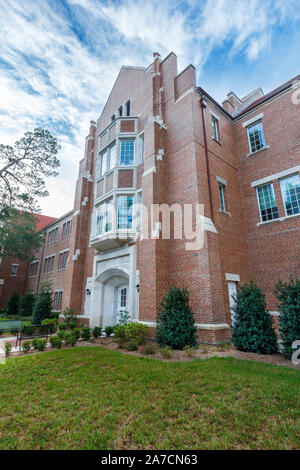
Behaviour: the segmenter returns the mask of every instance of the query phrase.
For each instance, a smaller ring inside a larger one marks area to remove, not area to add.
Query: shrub
[[[144,344],[141,348],[141,350],[142,354],[147,355],[152,355],[156,353],[156,349],[154,344],[149,342],[149,343]]]
[[[60,349],[62,345],[62,340],[59,336],[55,335],[50,337],[50,343],[52,348],[55,348]]]
[[[30,350],[31,346],[31,341],[24,341],[22,344],[22,349],[24,352],[28,352]]]
[[[294,350],[292,347],[293,342],[300,339],[300,279],[290,279],[289,282],[284,282],[280,281],[276,284],[274,293],[279,302],[278,308],[280,313],[279,325],[279,329],[282,342],[283,354],[290,359]]]
[[[51,295],[51,291],[49,290],[41,290],[41,291],[38,296],[33,310],[33,323],[36,325],[40,325],[44,319],[49,318],[51,313],[51,306],[52,302]],[[45,289],[47,288],[46,286]]]
[[[42,319],[42,323],[43,327],[45,325],[53,325],[53,331],[54,333],[57,329],[58,324],[58,320],[56,319],[47,318],[43,320]]]
[[[266,310],[265,296],[260,288],[251,280],[249,284],[245,283],[239,288],[235,298],[236,302],[234,308],[234,318],[232,340],[235,347],[241,351],[254,352],[261,354],[271,354],[277,352],[277,338],[274,330],[272,326],[272,320],[270,315]]]
[[[119,324],[115,326],[114,331],[114,335],[116,339],[121,339],[125,341],[125,325]]]
[[[76,328],[72,330],[72,334],[76,337],[76,340],[80,339],[81,333],[79,328]]]
[[[70,330],[74,330],[76,327],[77,326],[76,321],[70,321],[68,324],[68,326]]]
[[[75,335],[71,332],[65,332],[64,340],[65,340],[66,345],[75,346],[77,341],[77,339]]]
[[[189,305],[189,297],[188,290],[185,288],[172,287],[168,292],[167,296],[163,300],[161,304],[161,309],[159,315],[159,319],[156,332],[156,338],[158,343],[162,346],[168,345],[173,349],[182,349],[186,346],[196,346],[196,330],[194,316]]]
[[[66,322],[62,322],[58,324],[58,327],[60,331],[64,331],[67,330],[67,324]]]
[[[6,307],[5,314],[14,316],[19,314],[20,299],[20,295],[16,292],[14,292],[8,301]]]
[[[74,310],[68,308],[64,310],[63,314],[64,322],[66,322],[68,328],[72,329],[74,328],[71,328],[70,324],[75,322],[75,324],[74,329],[76,326],[76,318],[77,318],[75,314]]]
[[[114,327],[112,326],[106,326],[105,329],[105,333],[107,337],[110,337],[114,331]]]
[[[12,346],[10,342],[6,342],[4,346],[4,350],[7,357],[8,356],[12,349]]]
[[[188,345],[184,347],[184,351],[187,356],[190,357],[194,356],[196,351],[196,347],[193,347]]]
[[[97,339],[97,338],[101,336],[101,328],[97,326],[95,326],[92,331],[92,333],[93,337]]]
[[[127,346],[126,346],[128,351],[135,351],[139,349],[139,343],[134,339],[130,340],[127,344]]]
[[[42,351],[44,350],[47,344],[47,340],[46,339],[34,338],[32,341],[32,346],[33,346],[35,350]]]
[[[57,321],[60,314],[60,312],[55,311],[51,311],[51,314],[50,312],[49,318],[53,319],[57,319]]]
[[[21,297],[19,308],[19,315],[22,316],[32,316],[35,300],[36,300],[35,295],[33,292],[26,292],[22,298]]]
[[[125,339],[127,342],[132,340],[136,341],[138,345],[140,345],[144,343],[146,338],[149,337],[149,327],[146,325],[139,323],[129,323],[125,325]]]
[[[119,311],[119,315],[118,324],[122,325],[126,325],[130,320],[130,315],[127,309],[124,309]]]
[[[163,357],[163,358],[167,359],[172,357],[173,351],[171,347],[167,345],[165,346],[164,346],[160,348],[160,352]]]
[[[83,327],[81,331],[81,337],[85,340],[89,340],[91,336],[91,331],[89,327]]]
[[[65,336],[67,332],[66,330],[59,330],[57,334],[58,337],[62,340],[64,340]]]

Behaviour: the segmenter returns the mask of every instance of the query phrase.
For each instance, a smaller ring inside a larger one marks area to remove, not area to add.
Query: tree
[[[51,135],[49,131],[37,127],[33,132],[26,132],[23,138],[15,142],[14,146],[4,145],[0,144],[0,212],[7,207],[12,207],[30,212],[37,211],[36,198],[47,196],[48,192],[45,188],[45,184],[44,177],[56,176],[57,172],[55,170],[60,164],[56,156],[60,147],[59,146],[56,139]]]
[[[32,322],[36,325],[40,325],[45,318],[50,318],[51,314],[52,304],[52,291],[50,283],[45,283],[41,286],[41,290],[38,295],[33,311],[33,317]]]
[[[290,359],[293,352],[292,346],[293,342],[300,339],[300,279],[291,279],[287,282],[282,282],[281,280],[276,284],[274,293],[279,302],[278,308],[280,313],[279,326],[283,349],[283,354]]]
[[[5,207],[0,213],[0,257],[11,256],[18,258],[23,261],[29,262],[32,261],[33,257],[32,253],[40,248],[44,236],[42,231],[36,231],[36,227],[37,219],[34,215],[11,208]]]
[[[7,305],[6,306],[5,314],[9,316],[14,315],[18,315],[19,312],[20,296],[17,292],[14,292],[8,301]]]
[[[35,294],[32,292],[26,292],[22,298],[20,302],[19,315],[22,316],[32,316],[33,312],[34,305],[35,301]]]
[[[159,315],[159,319],[156,331],[156,338],[158,343],[163,346],[169,346],[173,349],[178,349],[182,350],[185,346],[196,346],[196,328],[193,314],[189,304],[189,294],[187,289],[185,288],[172,287],[161,303],[161,307]]]
[[[234,318],[232,340],[235,347],[240,350],[248,352],[255,352],[261,354],[271,354],[277,352],[277,339],[276,334],[272,326],[272,319],[270,315],[266,310],[266,305],[265,296],[260,288],[251,280],[249,284],[245,283],[239,288],[236,297],[235,295]]]

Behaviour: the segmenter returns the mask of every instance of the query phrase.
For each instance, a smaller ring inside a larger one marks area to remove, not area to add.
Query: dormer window
[[[127,101],[125,105],[126,111],[126,116],[130,116],[131,109],[130,108],[130,101],[131,100]]]

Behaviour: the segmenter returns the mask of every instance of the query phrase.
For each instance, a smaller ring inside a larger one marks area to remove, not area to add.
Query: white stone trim
[[[156,327],[157,323],[158,322],[144,321],[138,320],[138,324],[139,323],[146,325],[150,327]]]
[[[278,317],[281,315],[280,312],[276,311],[271,311],[269,312],[271,316]]]
[[[210,113],[215,119],[219,121],[220,119],[220,117],[214,112],[210,109],[209,108]]]
[[[267,177],[251,182],[251,187],[255,187],[261,185],[265,183],[271,182],[278,179],[300,171],[300,165],[296,165],[298,166],[291,167],[287,169],[277,173],[272,174]]]
[[[252,124],[256,122],[257,121],[261,120],[264,116],[264,113],[261,113],[257,115],[250,119],[246,121],[242,124],[244,128],[247,127]]]
[[[230,329],[230,326],[226,323],[214,323],[216,324],[210,323],[195,323],[196,327],[199,329],[209,330],[216,331],[214,330]]]
[[[211,219],[201,215],[198,215],[200,224],[202,224],[203,228],[203,231],[209,231],[214,233],[218,233]]]
[[[148,176],[147,175],[152,173],[156,173],[156,166],[154,166],[150,168],[143,173],[142,177]]]
[[[240,276],[237,274],[225,273],[225,277],[227,281],[240,282]]]
[[[184,98],[191,93],[194,93],[194,88],[193,86],[191,87],[185,92],[180,96],[179,97],[179,98],[175,100],[175,104],[176,104],[182,100]]]
[[[217,181],[225,186],[227,185],[227,181],[226,180],[222,178],[217,175],[216,176]]]

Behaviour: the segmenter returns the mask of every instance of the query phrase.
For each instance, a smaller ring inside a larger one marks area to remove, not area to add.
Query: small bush
[[[152,355],[156,353],[156,348],[154,344],[149,342],[149,343],[144,344],[141,348],[141,350],[142,354],[147,355]]]
[[[79,328],[76,328],[72,330],[72,334],[76,337],[76,340],[80,339],[81,333]]]
[[[22,351],[26,353],[27,352],[30,350],[31,346],[31,341],[24,341],[22,344]]]
[[[89,340],[91,336],[91,331],[89,327],[83,327],[81,331],[81,337],[85,340]]]
[[[196,351],[196,347],[192,347],[188,345],[184,347],[184,351],[187,356],[190,357],[194,356]]]
[[[53,333],[57,331],[58,324],[58,320],[56,319],[47,318],[42,321],[42,326],[46,326],[50,325],[52,326],[51,331],[51,333]]]
[[[122,325],[126,325],[130,320],[130,315],[127,309],[123,309],[119,311],[119,315],[118,324]]]
[[[65,334],[64,341],[65,339],[65,344],[70,346],[74,346],[76,345],[77,339],[75,335],[71,332],[66,332]]]
[[[70,321],[68,325],[68,326],[70,330],[74,330],[76,327],[77,326],[76,321]]]
[[[67,324],[66,322],[62,322],[58,324],[58,327],[60,331],[64,331],[67,330]]]
[[[292,346],[293,342],[300,339],[300,279],[290,279],[289,282],[284,282],[280,281],[276,284],[274,293],[279,302],[278,308],[280,312],[279,329],[282,342],[283,354],[290,359],[294,351]]]
[[[44,286],[38,296],[34,306],[33,313],[33,324],[38,325],[40,325],[42,321],[43,320],[50,317],[51,313],[52,301],[52,293],[49,286]]]
[[[32,346],[33,346],[35,350],[40,351],[44,351],[44,348],[45,350],[47,344],[47,340],[46,339],[34,338],[32,341]]]
[[[126,347],[128,351],[137,351],[139,348],[139,343],[134,339],[133,339],[128,342]]]
[[[66,322],[69,329],[72,329],[70,324],[75,322],[75,326],[74,329],[76,326],[76,318],[77,318],[75,314],[74,310],[68,308],[64,310],[63,314],[64,322]]]
[[[19,311],[19,315],[22,316],[28,316],[28,317],[32,316],[33,312],[33,310],[36,298],[34,293],[32,292],[26,292],[20,301]]]
[[[57,335],[55,335],[50,337],[50,343],[52,348],[55,348],[60,349],[62,345],[62,339]]]
[[[97,338],[101,336],[101,328],[97,326],[95,326],[92,331],[92,333],[93,337],[97,339]]]
[[[9,355],[10,351],[11,353],[12,347],[12,346],[10,342],[6,342],[4,346],[4,350],[6,355]]]
[[[139,323],[135,322],[137,323],[129,323],[125,325],[125,340],[128,342],[132,340],[136,341],[138,345],[140,345],[144,343],[147,337],[149,337],[149,327],[146,325]]]
[[[64,340],[65,336],[67,332],[66,330],[60,330],[59,332],[58,330],[57,336],[62,340]]]
[[[114,331],[114,327],[112,326],[106,326],[105,329],[105,333],[107,337],[110,337]]]
[[[114,329],[114,335],[116,339],[121,339],[125,341],[125,325],[118,324]]]
[[[173,351],[171,347],[167,345],[165,346],[160,348],[160,352],[163,357],[163,358],[167,359],[172,357]]]
[[[20,295],[16,292],[14,292],[8,301],[6,307],[5,314],[14,316],[19,314],[20,299]]]

